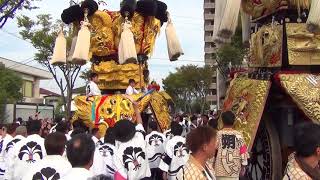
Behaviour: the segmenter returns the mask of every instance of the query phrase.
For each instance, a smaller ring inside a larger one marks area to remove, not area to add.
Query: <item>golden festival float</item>
[[[86,0],[79,4],[73,5],[63,11],[61,18],[65,24],[72,25],[74,38],[72,39],[71,48],[68,56],[72,56],[70,63],[84,65],[91,61],[91,71],[99,74],[99,81],[98,86],[103,95],[88,98],[85,96],[79,96],[75,97],[74,101],[77,108],[72,120],[83,120],[88,127],[99,127],[100,132],[103,136],[108,127],[112,126],[118,121],[124,118],[131,119],[134,114],[132,103],[127,97],[123,95],[129,84],[129,79],[134,79],[137,83],[137,88],[141,90],[148,89],[148,93],[143,93],[132,95],[132,99],[138,102],[140,112],[148,111],[158,123],[161,130],[168,130],[170,115],[170,107],[173,103],[170,96],[164,91],[159,91],[160,87],[156,82],[150,83],[148,64],[148,60],[151,56],[153,51],[156,39],[160,32],[160,28],[165,24],[166,26],[165,31],[167,39],[168,51],[170,61],[175,61],[183,52],[181,48],[177,37],[165,3],[157,0],[122,0],[119,11],[99,10],[99,5],[93,0]],[[53,57],[51,63],[54,65],[66,64],[66,40],[62,29],[56,40]]]
[[[230,71],[231,79],[221,111],[232,110],[236,115],[237,119],[235,127],[243,133],[250,152],[250,163],[246,175],[247,179],[254,180],[277,180],[282,179],[288,157],[293,151],[293,140],[294,126],[302,122],[309,121],[320,124],[320,0],[215,0],[214,39],[217,47],[221,47],[224,43],[228,43],[238,24],[238,17],[241,19],[243,42],[249,44],[249,53],[246,59],[248,66],[245,71]],[[219,127],[223,122],[219,121]]]

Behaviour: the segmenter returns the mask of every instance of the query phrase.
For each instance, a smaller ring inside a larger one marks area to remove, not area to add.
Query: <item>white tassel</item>
[[[214,41],[219,42],[217,43],[221,43],[225,40],[223,40],[218,36],[218,32],[220,28],[221,23],[225,10],[227,0],[216,0],[215,3],[215,7],[214,22],[214,26],[213,35]]]
[[[90,34],[89,27],[88,29],[89,23],[84,21],[82,22],[81,23],[81,28],[78,33],[78,36],[76,44],[72,58],[72,63],[82,65],[86,64],[87,61],[89,61],[89,57],[90,39]]]
[[[74,53],[75,48],[77,40],[77,36],[73,37],[70,49],[67,59],[67,61],[71,62],[72,61],[72,57]]]
[[[63,29],[61,29],[61,31],[59,33],[57,39],[56,37],[55,45],[52,58],[50,63],[53,65],[61,65],[66,63],[66,40],[63,33]]]
[[[166,34],[167,44],[168,52],[170,61],[174,61],[178,60],[179,57],[184,54],[183,50],[182,49],[173,24],[169,14],[168,12],[168,22],[165,30]]]
[[[311,5],[310,11],[309,12],[309,16],[307,20],[307,27],[308,31],[315,33],[316,32],[320,32],[320,0],[312,0]]]
[[[250,36],[251,24],[251,19],[250,15],[249,15],[243,11],[241,11],[241,15],[242,31],[242,39],[243,43],[248,43],[249,41]]]
[[[224,13],[223,17],[221,21],[220,27],[218,32],[218,36],[222,37],[227,39],[231,37],[234,33],[238,23],[238,18],[241,4],[241,0],[224,0],[227,1],[226,4]]]
[[[122,64],[126,62],[127,61],[136,61],[137,59],[137,54],[135,46],[134,37],[134,36],[130,28],[132,27],[131,23],[126,17],[125,21],[123,24],[123,31],[122,31],[120,40],[119,45],[118,52],[119,64]]]

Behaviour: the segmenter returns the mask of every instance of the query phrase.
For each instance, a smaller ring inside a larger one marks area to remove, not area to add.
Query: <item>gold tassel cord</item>
[[[56,38],[54,50],[52,58],[50,63],[53,65],[61,65],[66,63],[66,38],[65,38],[63,33],[63,29],[62,27],[59,33],[57,38]]]

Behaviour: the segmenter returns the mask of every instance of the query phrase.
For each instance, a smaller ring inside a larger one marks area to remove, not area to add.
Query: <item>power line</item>
[[[18,63],[11,66],[6,67],[8,68],[12,68],[11,69],[15,67],[18,67],[22,65],[25,65],[35,60],[33,59],[34,57],[35,56],[31,57],[20,62],[15,62]]]

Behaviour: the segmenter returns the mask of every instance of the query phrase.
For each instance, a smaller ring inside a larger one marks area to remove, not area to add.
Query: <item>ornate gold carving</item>
[[[73,121],[79,119],[85,122],[88,127],[94,127],[95,123],[95,119],[92,118],[104,119],[104,122],[99,121],[101,127],[101,124],[105,126],[104,129],[109,127],[110,123],[113,124],[118,121],[125,118],[128,119],[132,119],[134,112],[133,107],[131,102],[122,95],[118,94],[119,95],[104,96],[100,96],[90,97],[88,100],[86,96],[77,96],[75,99],[75,103],[77,110],[73,117]],[[168,108],[167,101],[159,92],[154,92],[148,95],[143,98],[138,102],[139,110],[141,112],[146,109],[149,104],[150,103],[161,128],[163,131],[169,127],[169,121],[170,117]],[[136,94],[131,96],[134,100],[138,100],[143,94]]]
[[[93,55],[100,56],[105,56],[117,53],[117,51],[121,35],[122,30],[122,26],[124,19],[119,12],[98,11],[90,18],[90,22],[92,26],[91,46],[90,51]],[[160,21],[154,17],[147,17],[145,18],[138,13],[134,13],[134,15],[131,21],[133,26],[132,29],[136,46],[137,53],[143,53],[148,55],[152,52],[155,42],[156,37],[160,31]]]
[[[242,7],[244,11],[252,16],[254,20],[255,19],[258,18],[264,15],[270,14],[276,11],[279,7],[284,6],[288,4],[286,0],[242,0]]]
[[[269,26],[264,26],[260,28],[257,32],[252,34],[251,36],[250,47],[251,45],[250,51],[249,66],[252,67],[281,67],[282,61],[282,40],[283,34],[282,25],[273,25],[275,26],[267,25]]]
[[[301,110],[312,120],[316,123],[320,123],[320,75],[302,74],[281,74],[280,77],[280,81],[282,86],[286,91],[292,98],[296,103]]]
[[[137,83],[137,87],[140,87],[139,65],[135,64],[125,64],[121,65],[117,64],[113,61],[105,61],[107,62],[102,62],[98,65],[93,65],[92,68],[93,71],[99,74],[99,82],[98,84],[99,88],[104,90],[109,89],[125,89],[127,88],[129,79],[134,79]],[[143,71],[144,67],[142,67],[141,70],[141,74],[142,86],[145,86],[143,74]]]
[[[155,115],[161,129],[163,131],[169,128],[170,116],[169,111],[168,104],[166,100],[160,93],[156,92],[152,93],[150,104]]]
[[[91,30],[92,30],[90,51],[93,55],[100,56],[104,56],[116,53],[116,51],[114,43],[114,34],[112,30],[112,21],[111,17],[108,13],[101,11],[96,11],[94,15],[89,18],[90,22],[92,26]]]
[[[235,125],[235,129],[236,129],[243,133],[244,139],[250,150],[251,149],[260,121],[268,95],[271,83],[269,81],[249,79],[249,78],[243,75],[239,75],[234,79],[233,79],[227,92],[222,111],[230,110],[236,114],[237,119]],[[219,127],[222,128],[222,122],[219,118]]]
[[[320,35],[314,34],[309,32],[306,28],[306,24],[302,23],[287,23],[286,26],[287,36],[287,40],[289,64],[294,65],[320,65]]]

